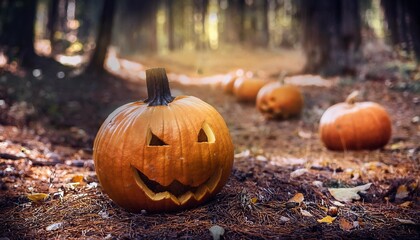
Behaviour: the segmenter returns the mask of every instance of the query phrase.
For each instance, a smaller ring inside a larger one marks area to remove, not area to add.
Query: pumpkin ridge
[[[200,116],[206,116],[206,114],[203,114],[203,113],[200,108],[198,108],[193,104],[186,104],[190,101],[181,101],[183,102],[178,102],[177,107],[182,111],[179,111],[185,113],[192,110],[188,110],[190,109],[195,109],[193,110],[200,113]],[[201,160],[200,167],[207,166],[207,164],[203,164],[203,155],[201,149],[199,152],[200,157],[198,158]],[[197,125],[188,117],[186,118],[188,122],[187,126],[192,126]],[[203,101],[199,99],[187,99],[191,101],[194,100],[194,102],[196,105],[198,101],[200,103]],[[198,133],[197,129],[194,129],[194,134],[196,137]],[[201,183],[197,185],[201,185],[205,180],[204,181],[200,181]],[[212,164],[212,161],[209,163]],[[195,177],[194,179],[191,179],[194,181]],[[185,108],[183,107],[184,105],[185,107]]]
[[[366,112],[369,113],[370,117],[371,115],[372,117],[376,123],[376,126],[382,126],[383,124],[377,117],[375,113],[371,110],[373,109],[368,109],[370,110]],[[378,131],[380,132],[380,136],[381,138],[379,139],[386,139],[388,138],[385,134],[387,133],[384,131]],[[375,104],[375,107],[380,108],[381,112],[383,110],[381,106],[376,106]],[[378,145],[380,145],[379,143]]]
[[[213,154],[209,154],[210,159],[206,158],[209,163],[210,163],[210,169],[214,169],[218,167],[216,166],[214,166],[215,161],[214,160],[214,156]],[[202,116],[207,116],[206,112],[211,112],[207,110],[205,112],[201,107],[197,107],[197,111],[201,112]],[[200,126],[200,130],[201,130],[204,123],[207,122],[211,129],[214,129],[214,127],[204,119],[203,124],[202,122]],[[207,148],[208,149],[207,152],[211,152],[211,148],[210,143],[208,143]],[[199,105],[201,105],[201,106],[205,104],[205,102],[200,100]],[[202,151],[200,148],[200,154],[202,157]],[[214,143],[217,141],[216,137],[213,143]],[[198,135],[199,131],[198,132],[196,135]],[[204,164],[207,165],[208,165],[208,163]]]
[[[137,119],[137,117],[145,111],[145,108],[139,107],[133,105],[133,111],[128,113],[124,123],[121,127],[122,131],[122,133],[129,132],[133,132],[128,129],[132,129]],[[119,136],[123,138],[121,145],[122,145],[121,150],[121,154],[119,158],[120,159],[124,159],[124,157],[126,142],[128,139],[127,137],[123,137],[124,134],[121,135],[123,136]],[[124,173],[123,164],[117,164],[121,167],[119,167],[120,171],[120,176],[121,181],[124,185],[123,186],[127,185],[125,184],[124,184],[126,179],[124,178],[125,174]],[[121,196],[126,196],[127,192],[127,187],[122,187],[123,195]]]
[[[123,137],[125,130],[126,132],[127,125],[131,120],[132,114],[138,109],[134,108],[133,108],[126,114],[125,115],[123,121],[121,121],[121,125],[118,126],[116,130],[111,132],[111,136],[108,138],[110,139],[107,145],[107,149],[109,149],[109,145],[115,145],[116,142],[120,142],[121,138],[123,139],[121,149],[115,149],[120,151],[117,152],[118,158],[116,159],[112,162],[112,166],[108,169],[104,169],[104,167],[101,167],[102,171],[111,171],[116,173],[115,175],[113,174],[107,176],[125,176],[123,175],[122,175],[124,171],[120,164],[116,164],[115,161],[117,161],[121,162],[121,159],[125,159],[123,158],[124,152],[124,143],[126,138]],[[111,179],[105,178],[107,179],[103,179],[107,182],[118,182],[120,183],[116,185],[120,185],[124,186],[124,178],[115,178]],[[120,196],[115,196],[113,193],[109,193],[113,195],[114,195],[114,196],[116,200],[120,200]],[[126,190],[124,187],[123,186],[122,190],[125,194]],[[113,166],[117,165],[120,167],[115,167]]]
[[[182,137],[182,132],[179,124],[179,120],[177,116],[175,111],[174,110],[174,106],[180,105],[179,104],[179,102],[175,102],[177,103],[176,105],[174,101],[173,105],[172,106],[168,105],[168,109],[169,111],[173,116],[175,120],[176,125],[178,132],[178,137],[179,135],[181,139]],[[185,170],[184,166],[185,166],[184,162],[184,158],[183,158],[179,160],[181,160],[180,167],[181,165],[181,175],[184,176]],[[179,144],[180,151],[180,155],[183,156],[184,156],[184,150],[182,145],[183,144]],[[173,173],[170,175],[174,175]],[[182,139],[181,142],[182,143]]]
[[[210,112],[208,108],[205,112],[203,108],[203,107],[207,107],[207,103],[203,102],[205,101],[200,100],[198,103],[198,105],[201,107],[196,106],[197,111],[202,112],[200,113],[204,116],[208,115],[207,112]],[[210,155],[210,161],[209,159],[210,165],[210,169],[213,169],[218,166],[215,166],[213,165],[215,161],[214,160],[214,156],[212,155]],[[208,123],[211,129],[214,129],[214,125],[213,127],[210,123]],[[202,127],[203,123],[207,121],[206,120],[205,118],[204,121],[201,125],[200,127]],[[209,152],[211,150],[210,147],[210,145],[208,145]],[[202,151],[200,151],[200,154],[202,154]],[[216,140],[216,138],[214,142],[218,141]]]
[[[218,127],[209,125],[214,129],[224,129],[223,127],[227,128],[226,124],[221,120],[223,119],[221,115],[217,112],[217,113],[219,116],[217,118],[217,126]],[[223,141],[228,139],[219,138],[219,142],[220,141],[222,142],[216,146],[218,146],[220,151],[224,152],[229,145],[231,145],[232,144],[225,141]],[[200,104],[203,108],[207,108],[209,112],[213,110],[213,107],[207,103],[203,101],[201,101]],[[222,168],[224,169],[226,166],[226,161],[223,161],[223,165]],[[227,133],[224,133],[230,136],[230,134],[228,130]],[[220,163],[220,162],[221,161],[217,162]],[[212,158],[213,160],[213,155]]]

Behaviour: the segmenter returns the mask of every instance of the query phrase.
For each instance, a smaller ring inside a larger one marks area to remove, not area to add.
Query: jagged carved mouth
[[[157,201],[168,198],[172,199],[172,201],[180,205],[186,202],[193,197],[197,200],[201,200],[207,192],[213,192],[220,180],[222,175],[222,168],[214,174],[206,181],[202,184],[198,186],[194,187],[183,184],[175,179],[169,186],[164,186],[157,182],[150,179],[144,174],[139,170],[132,166],[132,168],[137,185],[145,192],[150,199]]]

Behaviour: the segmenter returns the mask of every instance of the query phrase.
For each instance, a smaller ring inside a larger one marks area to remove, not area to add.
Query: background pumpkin
[[[279,82],[271,82],[262,87],[258,93],[256,102],[257,108],[265,117],[269,119],[278,118],[287,118],[299,115],[302,110],[304,104],[303,97],[300,91],[297,87],[290,85],[284,85]]]
[[[349,95],[346,102],[336,104],[327,109],[322,116],[320,122],[320,136],[322,141],[327,148],[333,150],[350,150],[373,149],[380,148],[387,144],[391,136],[391,121],[389,116],[385,109],[377,103],[371,102],[354,102],[358,92],[356,91]]]
[[[255,101],[258,93],[261,88],[267,83],[267,81],[257,78],[252,78],[240,77],[236,79],[234,83],[233,92],[236,97],[239,101]]]
[[[172,211],[192,207],[202,203],[221,190],[227,181],[233,165],[233,146],[228,129],[222,117],[212,106],[195,97],[185,96],[171,97],[168,80],[164,69],[151,69],[146,71],[148,96],[147,100],[129,103],[117,109],[105,120],[96,137],[94,144],[94,158],[96,171],[103,190],[119,205],[130,211],[138,212],[144,209],[148,211]]]
[[[228,74],[221,82],[221,86],[224,92],[227,93],[233,93],[233,89],[235,81],[237,78],[238,77],[234,74]]]

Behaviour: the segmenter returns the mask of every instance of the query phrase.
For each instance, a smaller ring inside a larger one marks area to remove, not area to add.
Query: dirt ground
[[[300,117],[285,121],[267,121],[259,113],[253,104],[237,102],[233,95],[223,94],[217,86],[186,86],[172,82],[173,95],[195,95],[216,107],[228,124],[235,147],[234,167],[228,183],[216,197],[204,205],[194,209],[169,214],[129,213],[114,204],[101,190],[94,169],[92,157],[92,143],[98,128],[107,115],[119,105],[146,97],[144,81],[129,81],[110,75],[100,76],[85,74],[73,77],[74,70],[59,65],[39,75],[26,71],[2,71],[0,81],[0,200],[0,239],[39,239],[62,238],[117,239],[212,239],[209,229],[216,224],[224,229],[223,239],[420,239],[420,210],[419,169],[420,133],[420,95],[416,86],[403,77],[395,77],[395,71],[388,75],[376,74],[377,78],[363,79],[344,77],[333,79],[330,87],[300,86],[305,98],[305,109]],[[319,139],[318,130],[319,119],[327,107],[342,100],[355,89],[362,92],[361,99],[378,102],[386,108],[392,117],[393,134],[390,143],[382,149],[374,151],[336,152],[326,150]],[[368,183],[373,184],[364,192],[359,192],[360,200],[340,204],[329,192],[329,188],[350,188]],[[27,198],[30,193],[49,193],[48,199],[36,202]],[[299,192],[304,196],[303,201],[287,202]],[[336,218],[330,224],[317,221],[328,215]]]

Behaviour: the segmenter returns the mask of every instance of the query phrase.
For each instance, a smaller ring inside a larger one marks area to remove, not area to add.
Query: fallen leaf
[[[405,202],[399,205],[399,206],[404,208],[408,208],[412,206],[412,202],[410,201],[405,201]]]
[[[360,174],[361,175],[359,170],[356,170],[351,173],[352,177],[351,179],[354,181],[360,178]]]
[[[359,196],[358,192],[364,192],[371,187],[371,183],[369,183],[367,184],[351,188],[328,188],[328,189],[330,193],[336,200],[344,202],[350,202],[353,200],[359,200],[360,198],[360,194]]]
[[[235,158],[244,158],[250,156],[250,152],[249,150],[245,150],[241,152],[234,155]]]
[[[221,236],[223,236],[225,232],[224,228],[220,226],[216,225],[215,225],[211,227],[210,226],[209,230],[213,239],[214,240],[219,240]]]
[[[396,220],[403,224],[414,225],[416,224],[414,221],[406,219],[395,218]]]
[[[325,223],[330,224],[337,218],[333,217],[332,217],[328,215],[327,216],[321,219],[316,220],[320,223]]]
[[[393,144],[392,144],[390,148],[392,149],[390,150],[396,150],[404,148],[405,146],[404,142],[398,142]]]
[[[307,159],[299,158],[292,158],[286,157],[288,158],[283,157],[275,156],[273,157],[272,157],[270,162],[272,165],[279,166],[292,165],[290,166],[298,165],[302,165],[306,163],[307,161]]]
[[[388,168],[388,165],[385,164],[381,162],[377,161],[372,161],[374,162],[368,162],[363,164],[363,168],[366,170],[375,170],[379,168],[386,168],[384,169]]]
[[[313,181],[312,184],[313,185],[319,188],[323,187],[323,183],[320,181]]]
[[[63,225],[63,223],[61,222],[57,222],[59,223],[54,223],[46,227],[46,230],[49,231],[53,231],[58,229],[62,227]]]
[[[255,159],[258,161],[264,161],[262,162],[268,161],[267,157],[260,155],[258,155],[258,157],[257,155]]]
[[[84,179],[83,175],[76,175],[72,177],[71,182],[74,183],[79,183],[83,182],[83,177]]]
[[[295,194],[292,198],[287,201],[290,202],[294,202],[299,203],[299,204],[303,202],[304,198],[304,195],[302,193],[299,193]]]
[[[283,216],[281,216],[280,219],[281,222],[286,222],[290,221],[290,218]]]
[[[311,217],[313,216],[311,213],[306,210],[301,209],[300,211],[302,215],[302,216]]]
[[[252,196],[251,201],[253,204],[257,203],[258,199],[257,197],[253,197]]]
[[[395,198],[400,200],[405,198],[408,197],[409,193],[409,192],[406,185],[400,185],[397,190],[395,197]]]
[[[49,196],[49,194],[41,193],[34,193],[30,194],[27,194],[27,198],[30,200],[34,202],[38,202],[45,201]]]
[[[332,203],[336,206],[340,207],[344,207],[346,205],[338,201],[332,201]]]
[[[77,186],[81,183],[78,182],[71,182],[73,183],[68,183],[64,185],[65,189],[70,190],[74,190],[76,187]]]
[[[92,182],[87,185],[87,189],[90,189],[97,188],[98,184],[97,182]]]
[[[349,221],[344,218],[340,218],[339,221],[339,225],[340,229],[342,229],[344,231],[349,231],[354,228],[354,224],[353,223]]]
[[[290,174],[290,177],[293,178],[298,177],[308,172],[309,171],[305,168],[301,168],[303,169],[298,169],[294,171]]]
[[[62,199],[64,196],[64,191],[60,189],[58,191],[53,194],[53,199],[57,199],[55,198]]]
[[[301,138],[306,139],[310,139],[312,137],[312,133],[310,132],[306,132],[301,130],[299,131],[298,132],[298,136]]]

